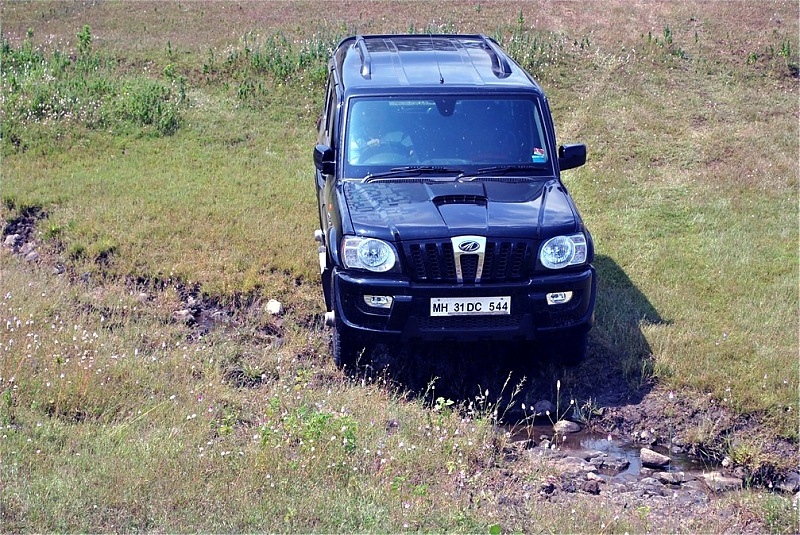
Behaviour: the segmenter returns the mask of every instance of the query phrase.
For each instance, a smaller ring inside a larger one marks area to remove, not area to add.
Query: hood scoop
[[[487,198],[482,195],[465,195],[462,194],[458,195],[445,195],[434,197],[433,202],[437,207],[446,205],[460,204],[486,206],[487,204]]]

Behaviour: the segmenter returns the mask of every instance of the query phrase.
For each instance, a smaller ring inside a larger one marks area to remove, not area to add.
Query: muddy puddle
[[[507,428],[503,431],[511,432],[511,440],[516,442],[533,440],[535,447],[554,450],[562,454],[588,459],[603,454],[606,461],[603,466],[598,468],[598,472],[608,477],[625,481],[636,480],[650,475],[655,470],[662,472],[682,472],[688,475],[701,473],[715,467],[706,460],[702,460],[683,453],[668,452],[665,448],[635,442],[618,437],[585,430],[557,435],[551,424],[538,424],[528,426]],[[645,447],[671,458],[668,465],[655,469],[644,467],[641,460],[641,449]]]

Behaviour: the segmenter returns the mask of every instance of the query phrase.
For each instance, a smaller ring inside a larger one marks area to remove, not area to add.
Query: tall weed
[[[173,134],[180,125],[181,111],[186,104],[185,80],[180,77],[165,81],[144,77],[124,78],[116,72],[117,61],[92,52],[90,27],[85,26],[79,34],[79,55],[57,50],[49,54],[35,48],[28,38],[17,48],[5,39],[0,50],[0,87],[2,91],[2,141],[3,153],[26,150],[38,141],[32,132],[43,134],[44,142],[42,150],[46,151],[46,144],[58,140],[58,128],[53,128],[54,135],[47,136],[47,129],[56,124],[76,125],[89,129],[111,129],[115,131],[125,131],[132,128],[160,136]]]

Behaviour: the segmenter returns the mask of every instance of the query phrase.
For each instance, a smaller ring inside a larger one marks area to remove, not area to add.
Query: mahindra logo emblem
[[[468,253],[477,251],[480,247],[480,245],[477,241],[471,240],[466,240],[459,243],[458,248],[462,251]]]

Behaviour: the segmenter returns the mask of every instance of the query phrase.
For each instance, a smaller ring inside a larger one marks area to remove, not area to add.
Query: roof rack
[[[511,66],[506,58],[505,54],[500,51],[494,41],[483,34],[478,34],[489,51],[492,64],[493,73],[499,78],[506,78],[512,74]]]
[[[372,69],[371,65],[372,61],[371,56],[367,48],[363,35],[357,35],[355,44],[358,48],[362,63],[360,73],[366,79],[371,79]]]

